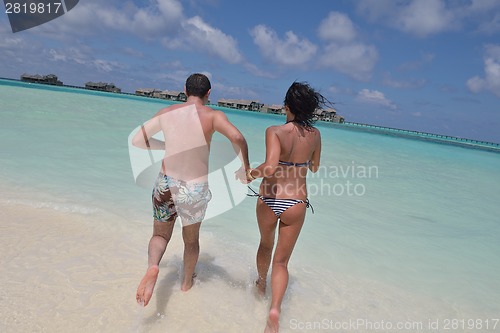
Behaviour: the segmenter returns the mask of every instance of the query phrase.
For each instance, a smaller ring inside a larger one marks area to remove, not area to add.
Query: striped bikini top
[[[302,167],[306,167],[310,165],[311,163],[311,161],[307,161],[302,163],[299,163],[287,162],[279,160],[278,164],[280,165],[289,166]]]

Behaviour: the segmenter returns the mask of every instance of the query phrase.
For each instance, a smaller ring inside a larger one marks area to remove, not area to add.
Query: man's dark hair
[[[211,88],[211,84],[207,76],[199,73],[196,73],[191,75],[187,78],[185,86],[186,88],[186,92],[187,96],[195,96],[203,99]]]

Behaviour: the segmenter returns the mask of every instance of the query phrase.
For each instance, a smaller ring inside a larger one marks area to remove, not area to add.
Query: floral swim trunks
[[[153,215],[154,219],[160,222],[166,222],[170,219],[174,219],[180,215],[183,226],[194,224],[202,221],[205,215],[208,204],[212,197],[212,195],[208,187],[208,182],[198,183],[190,183],[176,179],[167,175],[160,173],[155,183],[152,195],[153,207]]]

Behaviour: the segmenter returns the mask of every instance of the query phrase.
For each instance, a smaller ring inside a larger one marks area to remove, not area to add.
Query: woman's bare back
[[[261,195],[278,198],[289,198],[305,200],[307,196],[306,178],[310,163],[314,163],[313,158],[314,152],[318,149],[320,141],[319,131],[315,128],[311,127],[307,128],[298,124],[290,122],[283,125],[273,127],[273,130],[278,139],[280,152],[278,166],[273,175],[263,179],[260,190]]]

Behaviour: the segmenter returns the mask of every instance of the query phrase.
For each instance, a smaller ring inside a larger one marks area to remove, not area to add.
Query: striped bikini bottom
[[[311,208],[313,213],[314,213],[314,211],[308,199],[306,201],[298,199],[284,199],[269,197],[259,196],[259,197],[262,201],[268,205],[278,218],[279,218],[281,214],[289,208],[293,207],[295,205],[300,203],[304,203],[306,204],[306,208]]]
[[[248,187],[254,194],[247,194],[247,196],[259,197],[261,200],[269,206],[278,218],[279,218],[281,214],[289,208],[297,204],[301,203],[305,203],[307,208],[311,208],[312,213],[314,214],[314,209],[307,198],[306,201],[298,199],[285,199],[270,197],[261,196],[254,190],[249,186]]]

